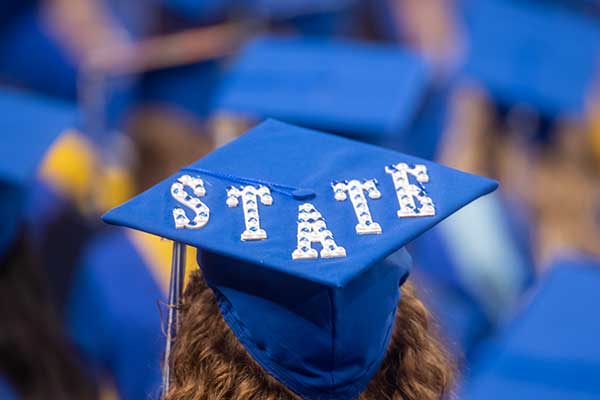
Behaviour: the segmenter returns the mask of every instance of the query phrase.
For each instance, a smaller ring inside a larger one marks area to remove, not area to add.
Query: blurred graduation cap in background
[[[77,120],[77,113],[72,107],[61,102],[41,97],[37,97],[3,88],[0,92],[0,109],[2,113],[0,120],[0,127],[2,131],[2,145],[0,149],[0,179],[2,183],[1,210],[3,223],[0,230],[0,249],[5,250],[11,243],[25,217],[27,197],[36,180],[39,166],[48,149],[59,135],[76,124]]]
[[[92,227],[82,216],[79,201],[89,201],[89,185],[93,182],[92,175],[95,165],[88,159],[89,155],[76,128],[79,124],[79,113],[74,106],[66,102],[25,92],[2,88],[0,92],[0,127],[2,131],[2,145],[0,149],[0,198],[3,223],[1,227],[0,250],[5,251],[24,227],[29,249],[43,255],[40,261],[48,276],[48,287],[54,294],[53,298],[60,307],[65,298],[65,291],[81,245],[86,240]]]
[[[431,153],[440,132],[415,132],[414,128],[427,106],[433,91],[429,70],[418,56],[395,46],[369,44],[345,40],[330,40],[311,38],[262,37],[251,42],[245,47],[226,73],[221,87],[216,96],[214,109],[219,112],[253,120],[270,117],[312,128],[321,129],[382,146],[403,150],[414,154]]]
[[[581,255],[574,255],[555,260],[547,275],[532,294],[533,298],[495,340],[490,342],[473,368],[473,373],[463,386],[461,399],[470,400],[484,399],[489,400],[512,398],[524,399],[571,400],[597,399],[600,395],[600,381],[597,374],[600,369],[600,347],[597,342],[600,335],[600,319],[595,311],[600,300],[600,265],[598,261]]]
[[[177,304],[182,283],[181,254],[185,244],[198,248],[198,262],[207,280],[217,295],[225,320],[254,359],[269,373],[304,398],[315,399],[327,392],[328,398],[344,399],[353,398],[365,388],[385,354],[401,285],[407,277],[410,261],[400,249],[417,236],[473,200],[494,190],[498,186],[495,181],[461,172],[397,152],[272,120],[268,120],[231,142],[103,216],[106,222],[143,231],[175,241],[169,304]],[[176,325],[176,308],[170,307],[170,329]],[[168,348],[163,391],[168,391]],[[331,342],[331,324],[336,325],[335,346]],[[332,348],[336,349],[335,363],[331,366]],[[336,384],[330,384],[333,372]]]
[[[516,106],[525,106],[542,119],[542,124],[548,126],[558,119],[567,118],[580,118],[583,114],[586,97],[600,65],[600,22],[582,14],[572,13],[544,2],[493,0],[472,1],[468,0],[464,2],[465,23],[468,34],[468,53],[463,72],[464,76],[479,83],[491,94],[501,111],[507,111]]]
[[[92,49],[84,46],[107,39],[106,34],[113,35],[109,38],[139,38],[146,34],[150,28],[153,16],[150,11],[153,0],[126,3],[113,0],[102,2],[88,2],[79,9],[66,11],[62,1],[42,6],[39,1],[20,1],[9,0],[1,7],[6,8],[0,18],[3,22],[0,28],[0,76],[4,82],[70,101],[75,101],[78,95],[77,81],[79,72],[85,60],[80,58]],[[81,19],[86,17],[85,11],[103,13],[105,15],[95,15],[97,26],[84,27],[89,30],[81,32],[81,38],[71,38],[68,34],[73,27],[63,25],[81,23]],[[115,45],[107,42],[102,45]]]

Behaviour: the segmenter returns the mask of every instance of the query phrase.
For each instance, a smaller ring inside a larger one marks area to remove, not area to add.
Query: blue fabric
[[[515,212],[501,196],[493,194],[475,202],[468,208],[459,212],[412,242],[410,249],[421,278],[423,298],[439,321],[445,334],[451,343],[456,343],[457,354],[469,355],[506,315],[532,282],[534,270],[530,246],[526,238],[527,231],[515,222]],[[478,240],[480,245],[474,247],[473,243]]]
[[[596,0],[543,0],[550,6],[557,6],[564,10],[568,12],[583,12],[596,17],[600,15],[600,1]],[[535,3],[540,1],[538,0],[507,0],[510,1],[529,1]]]
[[[13,12],[13,16],[0,26],[0,79],[5,82],[34,90],[41,93],[71,101],[77,100],[77,91],[79,68],[79,62],[66,52],[61,43],[57,41],[49,31],[45,20],[43,7],[33,1],[26,0],[20,3],[33,3],[26,7],[20,6],[20,13]],[[146,0],[139,2],[125,2],[117,0],[106,0],[104,5],[130,36],[137,39],[143,37],[151,29],[153,0]],[[119,111],[118,105],[109,104],[108,114]],[[109,102],[119,103],[119,99],[109,98]],[[2,10],[0,5],[0,21],[2,21]],[[123,94],[116,94],[117,98]],[[7,3],[15,3],[12,0]]]
[[[79,68],[76,60],[72,59],[55,39],[51,37],[44,24],[42,13],[38,8],[33,7],[12,20],[5,26],[0,28],[0,81],[38,93],[57,98],[67,102],[75,103],[77,99],[77,91]],[[120,126],[124,119],[124,115],[134,99],[133,78],[128,77],[113,77],[105,86],[106,108],[102,117],[106,119],[107,130],[113,133],[111,129]],[[103,141],[108,132],[87,132],[83,132],[99,144],[105,143]]]
[[[2,28],[13,19],[17,17],[35,4],[37,0],[5,0],[0,3],[0,32]]]
[[[114,379],[120,399],[129,400],[157,398],[161,381],[160,367],[164,341],[161,329],[161,319],[157,308],[159,301],[164,301],[164,296],[145,263],[132,243],[122,230],[115,229],[104,233],[93,239],[89,244],[74,280],[66,310],[69,330],[72,339],[86,360],[98,374],[107,373]]]
[[[5,253],[10,247],[18,231],[22,218],[24,198],[24,193],[21,187],[9,184],[0,183],[0,220],[3,222],[0,226],[0,259],[2,259]]]
[[[489,400],[513,398],[519,399],[576,400],[598,399],[600,395],[600,348],[597,343],[600,332],[600,319],[595,311],[600,300],[600,261],[580,257],[559,259],[534,293],[534,298],[506,328],[502,334],[489,345],[471,379],[464,385],[462,399],[469,400],[484,399]]]
[[[180,15],[183,17],[196,20],[201,20],[210,19],[211,17],[222,16],[226,15],[231,2],[230,0],[205,0],[201,1],[191,0],[161,0],[162,5],[167,9]]]
[[[275,121],[269,120],[150,189],[104,215],[105,222],[141,230],[197,247],[199,264],[216,295],[223,315],[238,339],[263,368],[292,390],[307,399],[352,399],[362,392],[377,369],[385,353],[399,296],[399,287],[408,275],[411,257],[401,248],[417,236],[471,201],[496,189],[497,183],[491,180],[464,173],[396,152]],[[436,216],[398,219],[396,212],[398,204],[391,178],[383,167],[399,162],[426,164],[430,178],[424,189],[435,202]],[[346,249],[347,257],[293,260],[291,255],[297,244],[298,206],[308,201],[314,204],[323,217],[336,242]],[[334,200],[331,181],[376,178],[382,195],[380,200],[371,202],[370,208],[375,220],[381,224],[384,233],[378,235],[356,235],[355,216],[351,205]],[[273,203],[270,207],[261,206],[261,227],[268,232],[268,238],[262,241],[242,242],[239,235],[243,229],[242,211],[226,206],[226,190],[231,184],[265,184],[271,188]],[[201,177],[205,181],[206,195],[202,199],[210,209],[210,221],[200,229],[176,229],[172,212],[179,205],[171,196],[171,185],[183,174]]]
[[[447,122],[449,118],[449,104],[451,97],[452,86],[449,80],[442,85],[437,85],[429,90],[425,101],[416,116],[416,118],[410,129],[406,130],[399,138],[393,138],[395,145],[386,146],[394,149],[423,158],[434,160],[439,150],[440,143],[447,129]]]
[[[65,207],[70,206],[65,196],[49,183],[38,177],[33,181],[26,198],[25,205],[25,213],[24,217],[27,223],[28,231],[28,235],[38,242],[43,239],[45,226],[58,218]]]
[[[13,390],[12,389],[4,379],[0,376],[0,399],[5,400],[17,400],[17,398]]]
[[[5,26],[0,29],[0,77],[3,81],[35,90],[48,95],[74,101],[77,97],[77,76],[76,65],[49,35],[42,19],[41,11],[37,7],[33,7],[26,12],[13,19]]]
[[[415,259],[415,264],[411,272],[411,279],[420,297],[424,302],[438,324],[445,343],[452,354],[459,359],[469,361],[472,351],[477,348],[478,344],[493,332],[494,323],[471,293],[466,292],[462,287],[453,285],[436,275],[431,275],[421,269],[421,264]],[[434,244],[429,252],[435,253],[438,249]]]
[[[155,71],[145,74],[139,86],[138,97],[142,102],[158,104],[169,107],[173,107],[190,113],[199,118],[205,118],[209,116],[212,104],[212,98],[222,73],[218,61],[209,61],[201,63]]]
[[[77,123],[78,117],[76,110],[72,105],[58,101],[17,91],[5,89],[0,89],[0,128],[2,132],[2,145],[0,149],[0,180],[20,184],[28,183],[35,174],[37,168],[47,149],[58,135],[68,128],[72,128]]]
[[[545,117],[553,118],[559,115],[570,114],[581,115],[584,110],[585,97],[600,64],[600,25],[592,19],[536,2],[512,2],[504,0],[465,0],[466,27],[469,37],[469,52],[464,74],[482,83],[499,102],[506,105],[523,104],[531,106]],[[506,28],[510,20],[510,29]]]
[[[76,122],[76,113],[73,108],[65,104],[47,99],[4,89],[0,89],[0,130],[2,134],[0,150],[0,217],[3,222],[0,226],[0,257],[10,244],[21,222],[25,208],[26,193],[34,179],[37,168],[48,148],[59,134]]]
[[[381,262],[357,279],[342,288],[334,288],[306,281],[297,277],[263,269],[256,269],[254,265],[234,260],[208,252],[201,252],[198,259],[207,280],[217,297],[222,314],[240,341],[256,361],[281,382],[306,399],[354,399],[362,392],[377,370],[385,354],[393,327],[396,309],[400,296],[400,285],[406,278],[410,264],[408,253],[402,249],[402,262]]]
[[[242,1],[222,0],[206,0],[202,1],[186,0],[160,0],[166,8],[186,18],[201,21],[209,20],[230,15],[254,18],[265,18],[277,21],[286,20],[292,20],[300,16],[312,18],[321,15],[336,15],[347,10],[353,1],[349,0],[328,0],[322,1],[290,0],[246,0]]]
[[[386,46],[347,41],[310,38],[288,38],[266,37],[252,42],[244,49],[231,69],[226,75],[220,91],[217,95],[215,108],[257,118],[271,117],[313,128],[326,130],[353,136],[374,143],[399,140],[401,132],[409,128],[427,93],[430,75],[421,59],[395,46]]]
[[[395,11],[392,7],[392,2],[389,0],[367,0],[363,2],[365,3],[367,12],[372,16],[374,22],[373,24],[373,28],[378,37],[382,40],[397,43],[399,38],[400,38],[404,27],[400,25],[398,20],[395,16]]]

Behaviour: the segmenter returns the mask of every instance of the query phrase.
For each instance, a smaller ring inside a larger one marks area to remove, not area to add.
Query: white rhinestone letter
[[[171,195],[176,201],[194,211],[195,216],[191,222],[187,216],[184,209],[177,207],[172,210],[175,223],[176,229],[199,229],[206,225],[209,219],[210,213],[209,209],[199,198],[192,196],[185,191],[186,186],[193,190],[194,195],[201,197],[206,195],[203,179],[199,178],[195,178],[188,175],[182,175],[171,187]]]
[[[431,198],[427,196],[423,184],[429,182],[426,165],[416,164],[412,169],[405,163],[399,163],[385,167],[385,172],[391,175],[392,177],[400,208],[397,212],[398,218],[409,217],[435,216],[435,207]],[[409,175],[415,176],[418,186],[409,182]],[[415,198],[419,204],[419,209],[415,202]]]
[[[241,241],[256,240],[262,240],[267,238],[267,234],[265,230],[261,229],[258,208],[258,197],[263,205],[271,206],[273,200],[269,188],[265,186],[260,186],[257,188],[253,186],[243,186],[239,188],[231,186],[227,191],[227,198],[226,202],[229,207],[237,207],[239,203],[238,198],[241,198],[244,216],[245,228],[241,235]]]
[[[332,232],[328,230],[324,219],[311,203],[305,203],[299,206],[297,244],[297,248],[292,252],[292,260],[307,259],[314,259],[318,258],[318,252],[310,246],[314,242],[319,242],[322,247],[320,253],[320,257],[325,258],[346,257],[346,250],[342,247],[337,245],[334,240]]]
[[[357,234],[380,234],[382,230],[380,225],[373,221],[364,192],[366,190],[370,199],[378,199],[382,196],[377,187],[377,181],[373,179],[362,181],[354,180],[332,183],[335,199],[338,201],[344,201],[349,197],[355,212],[358,222],[355,228]]]

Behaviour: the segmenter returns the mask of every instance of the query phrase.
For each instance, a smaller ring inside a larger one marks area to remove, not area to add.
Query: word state
[[[417,164],[412,167],[405,163],[399,163],[385,167],[385,172],[391,176],[395,191],[399,208],[396,213],[398,218],[435,216],[435,203],[427,194],[424,184],[430,182],[426,165]],[[333,233],[328,229],[325,219],[313,204],[307,202],[299,205],[297,224],[297,245],[291,255],[293,260],[346,257],[346,249],[335,242]],[[345,181],[332,182],[333,198],[340,203],[349,199],[356,216],[355,232],[360,235],[379,234],[383,232],[381,225],[373,219],[367,199],[379,200],[382,196],[376,179],[368,179],[361,181],[356,178]],[[266,240],[268,236],[266,230],[260,227],[259,201],[263,206],[270,206],[274,203],[269,186],[257,185],[232,186],[227,189],[227,207],[234,208],[242,204],[245,228],[240,237],[242,241]],[[183,208],[175,207],[172,212],[176,229],[200,229],[208,223],[210,210],[199,198],[207,195],[202,178],[183,175],[171,187],[171,195],[177,202],[193,211],[195,216],[190,220]],[[312,247],[312,243],[318,243],[322,246],[320,253]],[[192,191],[193,196],[186,191],[186,187]],[[416,183],[411,184],[411,176]]]

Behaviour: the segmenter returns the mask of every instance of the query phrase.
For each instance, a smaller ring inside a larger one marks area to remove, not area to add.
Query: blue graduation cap
[[[106,222],[137,229],[198,248],[198,262],[208,283],[216,294],[223,316],[244,347],[263,368],[293,391],[307,399],[350,399],[362,392],[378,368],[386,350],[400,293],[399,287],[408,275],[410,260],[402,248],[410,241],[471,201],[494,190],[498,186],[495,181],[461,172],[393,151],[272,120],[268,120],[231,142],[103,216]]]
[[[415,55],[395,46],[368,44],[343,40],[329,40],[314,38],[290,38],[264,37],[253,41],[246,47],[225,77],[222,87],[216,97],[215,109],[258,119],[270,117],[312,128],[331,131],[378,144],[400,141],[401,133],[409,128],[426,97],[431,77],[423,61]]]
[[[0,130],[2,134],[0,154],[0,214],[3,222],[0,227],[0,250],[5,250],[12,240],[22,216],[25,192],[35,176],[37,168],[48,148],[57,136],[67,128],[72,127],[76,121],[76,111],[70,106],[60,102],[3,89],[0,93]]]
[[[461,399],[470,400],[484,399],[489,400],[503,399],[588,400],[600,398],[600,347],[597,342],[600,335],[600,318],[595,311],[600,301],[600,263],[596,260],[579,257],[562,259],[555,262],[551,271],[540,285],[532,301],[490,346],[471,379],[465,385]]]
[[[591,18],[537,2],[523,2],[500,0],[465,1],[465,20],[470,42],[464,74],[475,79],[485,86],[500,105],[505,108],[519,103],[532,107],[544,118],[552,120],[557,116],[568,115],[579,116],[583,111],[586,94],[600,65],[600,25]]]
[[[222,74],[219,62],[215,60],[211,60],[198,63],[145,73],[136,92],[137,99],[146,103],[163,105],[190,113],[198,118],[206,118],[210,111],[210,100],[220,79]]]

